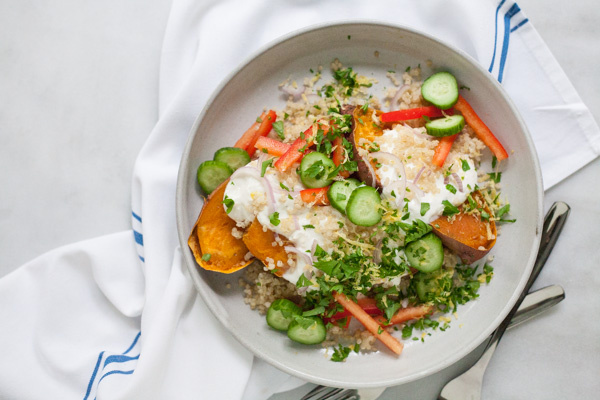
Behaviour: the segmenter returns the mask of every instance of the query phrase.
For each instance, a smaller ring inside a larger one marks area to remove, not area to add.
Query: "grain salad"
[[[496,241],[500,224],[509,222],[510,206],[501,195],[497,165],[509,156],[500,143],[460,93],[455,76],[443,70],[423,80],[420,67],[407,68],[403,73],[388,71],[385,84],[335,60],[327,68],[317,67],[306,77],[289,77],[278,88],[288,101],[282,110],[265,110],[234,146],[224,148],[198,167],[198,182],[208,198],[188,241],[201,268],[228,274],[245,269],[238,281],[244,292],[244,302],[252,309],[266,316],[266,323],[298,343],[328,347],[332,361],[344,361],[351,352],[389,351],[399,356],[405,339],[422,340],[433,329],[446,330],[459,306],[477,297],[480,285],[489,283],[494,273],[488,253]],[[493,156],[492,167],[482,168],[482,157],[490,150]],[[381,99],[374,95],[375,88],[387,87]]]

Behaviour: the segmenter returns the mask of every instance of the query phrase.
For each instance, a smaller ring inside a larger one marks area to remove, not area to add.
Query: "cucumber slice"
[[[277,330],[283,331],[287,331],[291,323],[294,319],[294,317],[301,315],[301,308],[288,299],[277,299],[272,303],[267,312],[266,319],[268,325]]]
[[[423,272],[432,272],[441,268],[444,260],[444,256],[443,247],[441,239],[431,232],[405,246],[404,250],[408,261],[411,267]]]
[[[359,226],[372,226],[381,221],[382,217],[380,210],[381,198],[377,190],[369,186],[361,186],[352,191],[346,206],[346,213],[350,221]]]
[[[234,171],[250,162],[250,157],[248,153],[244,150],[240,148],[230,147],[225,147],[216,151],[214,155],[213,160],[223,162],[229,165],[232,170]]]
[[[336,167],[334,162],[324,154],[319,152],[314,152],[307,154],[303,157],[299,168],[299,172],[302,183],[309,188],[319,188],[329,186],[334,180],[327,177]]]
[[[327,195],[332,206],[342,213],[346,215],[346,206],[352,192],[355,189],[360,186],[360,182],[356,179],[351,178],[346,180],[334,182],[330,187],[327,193]]]
[[[197,174],[197,180],[202,190],[208,195],[230,176],[232,175],[234,171],[228,164],[218,161],[210,160],[204,162],[198,167]]]
[[[439,137],[450,136],[460,132],[463,128],[465,124],[464,116],[460,115],[454,115],[429,121],[425,125],[427,133],[432,136]]]
[[[425,80],[422,85],[421,92],[423,98],[435,106],[443,110],[450,108],[458,101],[458,85],[455,77],[448,72],[438,72]]]
[[[326,328],[321,318],[314,316],[312,317],[296,317],[290,324],[287,333],[288,337],[292,340],[299,343],[308,345],[322,343],[326,337]]]
[[[430,273],[418,272],[413,278],[414,286],[419,299],[424,302],[428,302],[432,301],[444,291],[448,291],[450,288],[443,288],[444,281],[440,280],[444,275],[444,271],[441,269]]]

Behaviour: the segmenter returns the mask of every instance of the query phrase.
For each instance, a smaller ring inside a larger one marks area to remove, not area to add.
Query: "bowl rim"
[[[206,102],[189,132],[179,165],[176,187],[176,220],[179,242],[183,255],[184,262],[196,289],[211,312],[233,337],[254,355],[283,371],[307,381],[330,386],[360,388],[384,387],[400,385],[430,376],[458,362],[476,349],[501,323],[515,304],[529,278],[540,244],[543,220],[543,190],[541,169],[533,141],[526,124],[512,100],[498,81],[472,57],[464,51],[425,32],[400,24],[395,24],[369,19],[351,19],[341,21],[317,23],[291,31],[274,39],[263,45],[246,57],[220,81]],[[203,288],[206,284],[200,276],[196,262],[187,244],[189,232],[184,232],[183,228],[187,222],[184,213],[184,191],[189,179],[190,171],[188,167],[192,144],[199,127],[212,104],[228,83],[254,60],[275,47],[304,34],[341,26],[359,26],[361,25],[395,29],[420,36],[450,50],[466,60],[483,74],[501,95],[520,126],[534,165],[535,189],[538,198],[535,235],[532,249],[524,266],[524,271],[514,291],[502,310],[487,328],[483,330],[477,338],[453,356],[446,357],[433,367],[393,380],[370,382],[341,382],[303,373],[284,363],[266,356],[255,350],[242,334],[233,330],[227,320],[216,311],[216,303]]]

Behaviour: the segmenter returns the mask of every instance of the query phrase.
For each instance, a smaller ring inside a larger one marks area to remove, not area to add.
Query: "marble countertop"
[[[135,158],[157,119],[158,69],[162,40],[170,6],[170,1],[147,2],[140,0],[92,2],[61,0],[40,3],[28,1],[10,0],[0,3],[0,136],[0,244],[0,278],[29,260],[53,248],[81,240],[130,229],[130,187]],[[561,238],[534,288],[556,283],[564,287],[568,298],[553,310],[507,334],[489,367],[484,394],[488,398],[590,398],[596,396],[600,371],[600,296],[596,295],[600,282],[600,269],[594,265],[600,257],[599,235],[600,217],[600,158],[596,160],[546,192],[544,204],[546,211],[554,201],[561,200],[571,205],[572,213]],[[596,119],[600,122],[600,80],[597,76],[600,54],[600,9],[590,0],[573,2],[520,0],[519,4],[547,43]],[[562,344],[545,342],[545,330],[565,330]],[[511,358],[516,354],[527,355],[527,363]]]

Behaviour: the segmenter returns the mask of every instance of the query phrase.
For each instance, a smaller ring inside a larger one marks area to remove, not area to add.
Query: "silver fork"
[[[565,296],[564,291],[559,285],[551,285],[528,294],[525,298],[518,311],[513,318],[508,328],[509,329],[526,321],[538,315],[545,310],[553,306],[563,300]],[[360,400],[360,395],[356,389],[347,389],[328,387],[319,385],[300,399],[303,400]],[[369,397],[372,399],[377,398],[386,388],[381,388],[380,394]]]
[[[533,283],[539,274],[551,252],[570,212],[570,208],[565,202],[555,202],[546,215],[544,222],[540,247],[531,275],[525,286],[523,291],[516,304],[493,334],[481,358],[468,370],[446,384],[439,395],[438,400],[476,400],[481,398],[483,379],[487,366],[503,334],[507,328]]]

